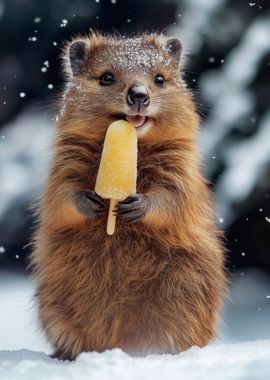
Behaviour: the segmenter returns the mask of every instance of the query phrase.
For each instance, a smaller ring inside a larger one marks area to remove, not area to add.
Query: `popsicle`
[[[122,120],[119,120],[114,122],[109,126],[105,137],[103,149],[99,168],[95,186],[95,192],[102,197],[110,200],[110,204],[107,225],[107,234],[112,235],[115,229],[116,217],[113,212],[113,210],[119,201],[136,192],[137,162],[137,134],[134,126],[126,121]]]

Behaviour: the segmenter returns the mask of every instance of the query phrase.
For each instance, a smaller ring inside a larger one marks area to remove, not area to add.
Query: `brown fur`
[[[118,347],[134,355],[144,355],[148,353],[176,353],[194,345],[205,346],[215,335],[216,321],[223,296],[226,288],[225,284],[223,250],[212,209],[212,200],[205,181],[200,171],[197,141],[198,118],[190,95],[169,52],[164,49],[165,37],[153,34],[140,36],[135,40],[95,34],[85,40],[89,46],[89,55],[81,74],[72,77],[68,59],[64,58],[70,79],[63,97],[53,162],[40,207],[40,223],[34,239],[35,248],[31,260],[37,283],[37,297],[41,323],[58,356],[72,359],[83,351],[98,351]],[[146,195],[150,206],[144,219],[131,225],[118,218],[115,235],[111,236],[106,235],[106,215],[92,218],[82,215],[70,200],[69,194],[74,191],[94,189],[106,128],[115,118],[115,113],[126,111],[125,93],[128,86],[137,80],[143,81],[150,93],[152,122],[150,130],[139,138],[137,192]],[[165,62],[153,62],[150,70],[138,61],[134,70],[126,61],[132,53],[129,49],[130,43],[145,54],[161,54]],[[118,80],[113,86],[101,87],[96,79],[107,70],[116,72]],[[167,86],[163,90],[153,85],[153,77],[158,73],[164,74]]]

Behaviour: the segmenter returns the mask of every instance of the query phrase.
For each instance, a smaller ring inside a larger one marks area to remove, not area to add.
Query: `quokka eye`
[[[100,79],[100,85],[105,86],[113,84],[115,81],[114,75],[111,73],[106,73],[102,75]]]
[[[163,76],[159,74],[157,76],[156,74],[155,80],[155,84],[157,84],[159,86],[163,86],[165,84],[165,80]]]

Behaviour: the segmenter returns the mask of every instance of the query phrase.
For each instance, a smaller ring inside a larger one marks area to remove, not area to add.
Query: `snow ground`
[[[223,322],[220,327],[220,339],[214,343],[202,349],[194,347],[187,351],[178,355],[151,355],[145,358],[132,358],[118,349],[101,353],[82,353],[74,363],[64,362],[49,358],[46,354],[53,352],[38,328],[33,299],[34,286],[30,280],[20,275],[0,272],[0,380],[32,380],[41,379],[60,380],[64,379],[89,380],[134,380],[153,379],[157,380],[170,378],[170,380],[179,379],[191,380],[195,379],[220,380],[268,380],[270,369],[270,333],[269,328],[270,306],[270,283],[268,278],[258,271],[251,271],[244,273],[237,273],[232,280],[231,293],[231,301],[226,303],[223,313]]]
[[[71,363],[66,362],[62,363],[55,359],[50,359],[43,353],[24,350],[10,352],[6,351],[0,352],[0,378],[13,380],[22,379],[32,380],[37,379],[66,380],[70,379],[83,380],[137,380],[152,379],[159,380],[164,379],[177,380],[181,379],[190,380],[196,379],[219,380],[233,380],[237,379],[254,380],[268,380],[270,368],[270,340],[232,344],[213,345],[200,349],[195,347],[178,355],[151,355],[145,358],[131,358],[120,350],[116,349],[102,353],[82,353],[75,362]]]

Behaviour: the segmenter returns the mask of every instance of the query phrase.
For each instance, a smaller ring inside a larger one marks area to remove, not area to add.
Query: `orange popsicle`
[[[120,120],[112,123],[109,127],[106,134],[103,149],[98,173],[95,186],[95,192],[102,197],[110,200],[110,204],[107,227],[107,232],[110,236],[114,233],[115,227],[116,217],[113,213],[113,210],[117,203],[132,194],[136,193],[137,161],[137,134],[134,126],[126,121]]]

